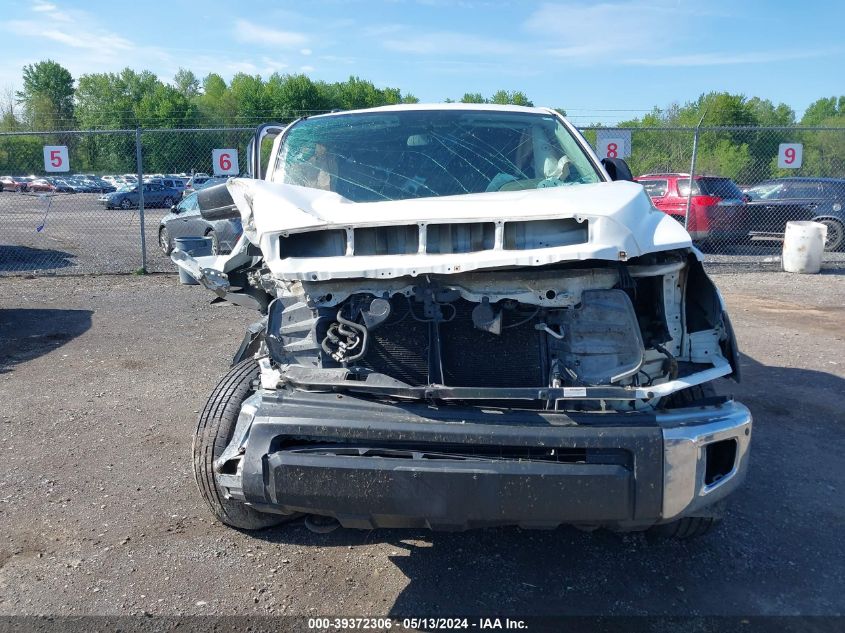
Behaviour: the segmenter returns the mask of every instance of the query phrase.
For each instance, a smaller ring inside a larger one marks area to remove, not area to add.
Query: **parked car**
[[[693,178],[692,193],[689,204],[689,218],[686,228],[693,240],[699,242],[714,243],[738,242],[748,238],[748,220],[745,204],[746,199],[736,184],[729,178],[710,176],[697,176]],[[676,173],[643,174],[635,179],[642,184],[656,208],[684,224],[690,190],[690,174]]]
[[[144,207],[171,207],[180,197],[177,190],[159,185],[143,183]],[[127,209],[138,207],[140,197],[138,185],[130,185],[113,193],[102,195],[98,201],[108,209],[118,208]]]
[[[76,192],[72,186],[63,179],[54,177],[49,177],[45,179],[53,186],[55,192],[66,193],[74,193]]]
[[[193,189],[186,189],[182,195],[186,197],[195,191],[199,191],[205,188],[219,184],[225,183],[228,179],[228,177],[212,177],[202,182],[197,184]]]
[[[48,179],[44,178],[39,178],[31,181],[28,185],[27,190],[31,192],[55,192],[56,188]]]
[[[0,178],[0,183],[3,191],[20,192],[26,191],[28,183],[22,177],[16,176],[4,176]]]
[[[187,180],[186,185],[188,189],[195,189],[207,181],[212,177],[207,174],[203,173],[196,173]]]
[[[835,251],[842,250],[845,245],[845,179],[802,177],[791,177],[768,180],[747,189],[745,193],[750,199],[748,205],[749,227],[756,239],[777,238],[784,234],[786,222],[793,220],[810,220],[822,223],[827,226],[826,250]]]
[[[242,233],[241,219],[228,219],[213,221],[205,220],[200,214],[197,202],[197,193],[191,193],[176,205],[171,208],[171,212],[163,217],[160,222],[158,237],[159,246],[167,256],[173,251],[176,238],[185,237],[208,237],[212,239],[212,251],[215,255],[230,252]]]
[[[711,388],[717,376],[738,378],[738,350],[725,305],[683,226],[655,208],[622,159],[599,159],[575,127],[552,109],[469,104],[395,106],[314,116],[294,121],[275,142],[269,168],[262,179],[235,178],[196,193],[204,219],[244,218],[244,237],[230,256],[195,257],[176,249],[170,259],[220,298],[258,311],[227,373],[202,409],[193,444],[193,469],[200,493],[218,520],[241,529],[260,529],[301,515],[315,528],[424,527],[455,530],[505,523],[547,529],[565,523],[622,530],[655,530],[680,537],[702,533],[719,519],[722,503],[745,477],[752,423],[748,409]],[[268,127],[261,127],[247,158],[254,170]]]

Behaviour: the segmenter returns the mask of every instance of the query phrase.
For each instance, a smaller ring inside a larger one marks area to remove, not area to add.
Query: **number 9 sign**
[[[239,170],[238,153],[237,149],[213,149],[212,153],[213,171],[215,176],[228,175],[239,175]]]
[[[65,172],[69,171],[69,167],[68,150],[67,146],[44,146],[43,150],[44,160],[44,172]]]
[[[799,143],[783,143],[779,145],[778,160],[778,168],[795,169],[800,168],[802,164],[803,150],[803,145]]]

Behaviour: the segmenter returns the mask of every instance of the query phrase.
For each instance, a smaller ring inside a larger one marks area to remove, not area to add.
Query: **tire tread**
[[[252,390],[252,384],[258,377],[258,365],[254,359],[248,359],[232,367],[219,382],[209,397],[198,419],[192,446],[194,475],[200,493],[217,519],[230,526],[245,530],[255,530],[273,526],[285,522],[287,518],[260,512],[234,499],[227,499],[223,496],[214,479],[213,465],[216,457],[222,453],[232,436],[242,403]]]

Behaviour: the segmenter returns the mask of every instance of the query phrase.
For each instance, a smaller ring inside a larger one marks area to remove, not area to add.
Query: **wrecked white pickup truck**
[[[500,524],[539,528],[571,524],[587,529],[654,530],[677,538],[704,533],[719,518],[724,498],[738,487],[746,474],[752,419],[746,407],[712,391],[713,379],[738,376],[738,350],[724,305],[681,224],[655,209],[622,160],[599,161],[581,135],[557,113],[547,109],[452,104],[397,106],[304,118],[277,132],[266,173],[261,173],[259,145],[272,127],[260,127],[250,153],[253,179],[236,178],[198,194],[204,218],[240,217],[245,231],[231,255],[196,258],[175,250],[172,260],[221,298],[257,309],[264,317],[249,329],[230,370],[213,392],[200,417],[194,444],[194,469],[201,494],[220,521],[241,529],[265,528],[302,515],[313,529],[423,526],[453,530]]]

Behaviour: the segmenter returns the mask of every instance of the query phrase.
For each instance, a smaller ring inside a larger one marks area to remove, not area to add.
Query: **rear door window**
[[[639,181],[644,188],[647,194],[652,198],[665,196],[668,190],[668,180],[664,179],[656,179],[652,180],[645,180]]]
[[[784,195],[780,196],[783,197],[792,199],[801,198],[806,198],[817,199],[821,197],[821,188],[819,183],[811,182],[789,182],[785,188]]]
[[[703,178],[698,181],[703,193],[707,195],[718,197],[724,199],[742,199],[742,193],[736,184],[731,180],[727,178]]]
[[[687,177],[686,179],[679,179],[677,182],[677,187],[679,195],[683,197],[686,197],[690,195],[690,181]],[[701,193],[700,187],[697,180],[693,182],[692,191],[692,195],[700,195]]]

